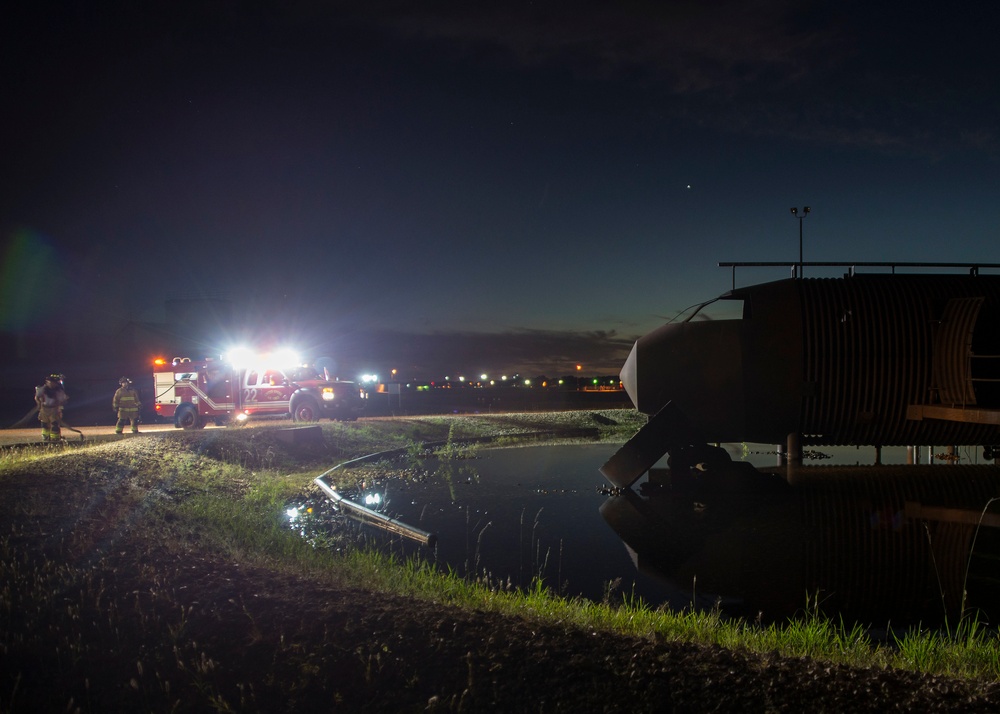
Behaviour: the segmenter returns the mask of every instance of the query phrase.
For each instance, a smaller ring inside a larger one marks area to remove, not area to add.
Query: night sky
[[[805,261],[1000,262],[998,11],[992,3],[945,5],[854,2],[335,2],[244,3],[228,2],[17,2],[2,22],[3,147],[0,156],[0,330],[7,335],[82,330],[116,335],[126,323],[163,323],[167,299],[227,299],[264,334],[344,356],[344,368],[384,370],[394,366],[427,376],[484,371],[568,374],[578,362],[588,371],[616,373],[633,340],[683,309],[728,290],[732,275],[718,261],[798,260],[799,223],[788,208],[811,206],[803,225]],[[739,272],[743,284],[788,277],[784,268]],[[218,325],[220,335],[237,336],[232,322]]]

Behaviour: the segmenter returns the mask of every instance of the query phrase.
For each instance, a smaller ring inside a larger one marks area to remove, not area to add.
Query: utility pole
[[[801,216],[799,215],[799,211],[797,207],[792,207],[790,210],[792,215],[798,218],[799,222],[799,250],[798,273],[799,278],[803,278],[803,220],[805,217],[812,209],[808,206],[804,206]]]

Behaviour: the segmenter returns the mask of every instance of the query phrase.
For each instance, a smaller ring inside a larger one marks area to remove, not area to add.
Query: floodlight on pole
[[[792,207],[790,210],[792,215],[798,218],[799,222],[799,250],[798,273],[798,277],[803,277],[803,219],[812,209],[808,206],[804,206],[800,216],[798,207]]]

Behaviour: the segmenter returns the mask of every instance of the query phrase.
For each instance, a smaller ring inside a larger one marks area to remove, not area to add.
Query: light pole
[[[804,206],[802,215],[799,215],[798,208],[794,207],[790,209],[792,215],[798,218],[799,222],[799,255],[798,276],[799,278],[803,277],[803,219],[811,210],[809,206]]]

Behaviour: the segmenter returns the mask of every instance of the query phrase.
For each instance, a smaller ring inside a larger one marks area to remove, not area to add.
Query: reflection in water
[[[815,466],[799,468],[789,479],[783,470],[759,471],[743,462],[710,472],[692,471],[673,478],[668,470],[651,471],[636,493],[630,489],[608,499],[599,509],[605,520],[623,539],[638,569],[664,579],[705,607],[720,603],[724,613],[775,621],[802,611],[807,602],[818,602],[821,611],[853,621],[875,625],[956,621],[962,609],[978,611],[981,620],[995,621],[1000,595],[997,566],[1000,550],[1000,504],[990,501],[1000,495],[1000,470],[993,466]]]
[[[1000,500],[1000,468],[965,464],[859,466],[857,449],[789,473],[775,468],[773,454],[762,454],[757,465],[738,461],[712,472],[689,471],[682,478],[654,468],[637,486],[611,497],[598,468],[616,449],[616,444],[573,445],[480,450],[473,459],[437,458],[352,469],[358,487],[344,495],[407,524],[438,535],[434,549],[364,526],[357,531],[363,543],[405,556],[417,555],[461,576],[503,587],[529,587],[537,576],[558,593],[601,600],[611,595],[634,594],[653,606],[712,608],[718,601],[724,613],[779,622],[817,601],[825,614],[879,627],[919,622],[929,626],[947,620],[953,625],[963,609],[995,624],[1000,613]],[[299,510],[290,523],[317,544],[338,542],[351,526]]]
[[[594,464],[603,463],[617,447],[612,444],[575,444],[479,450],[472,459],[426,457],[388,467],[351,469],[360,487],[353,492],[345,488],[345,495],[360,502],[367,493],[381,493],[381,511],[406,524],[436,534],[436,546],[427,548],[368,529],[363,542],[405,557],[418,556],[458,575],[503,588],[529,588],[539,578],[555,592],[599,601],[612,595],[636,594],[657,605],[671,595],[663,585],[635,570],[619,537],[603,522],[598,508],[606,498],[606,483]]]

